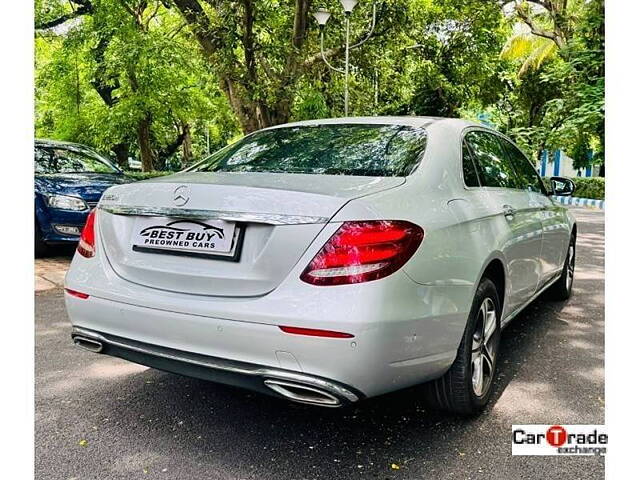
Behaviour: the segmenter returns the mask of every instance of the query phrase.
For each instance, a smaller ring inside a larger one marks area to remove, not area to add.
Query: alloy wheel
[[[490,387],[493,376],[497,351],[497,314],[495,304],[491,298],[485,298],[480,307],[476,321],[476,328],[474,332],[472,341],[471,364],[472,374],[471,378],[474,394],[478,397],[483,397]]]

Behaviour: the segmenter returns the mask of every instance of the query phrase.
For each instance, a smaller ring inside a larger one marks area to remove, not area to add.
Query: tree
[[[496,4],[480,0],[451,0],[440,4],[435,8],[421,8],[413,36],[416,47],[414,51],[418,62],[414,76],[416,88],[410,102],[411,108],[416,114],[439,116],[458,116],[467,108],[478,110],[496,101],[503,87],[500,75],[505,66],[497,57],[505,37],[501,11]]]
[[[578,167],[585,162],[583,152],[586,145],[593,146],[603,140],[604,130],[604,48],[604,13],[602,0],[593,0],[589,2],[565,0],[530,0],[501,3],[511,5],[511,13],[507,10],[507,15],[515,24],[514,33],[502,48],[501,57],[512,62],[518,69],[516,74],[508,73],[506,80],[507,88],[495,108],[501,127],[509,133],[515,136],[539,157],[544,148],[561,148],[579,155],[583,159],[575,163]],[[586,47],[586,38],[597,37],[590,47]]]
[[[545,62],[552,59],[557,53],[557,45],[552,41],[543,37],[538,37],[529,32],[518,32],[511,37],[504,46],[501,52],[501,58],[514,61],[521,61],[521,65],[517,75],[522,76],[528,72],[539,70]]]
[[[121,165],[126,166],[130,155],[140,155],[145,170],[183,167],[199,156],[228,142],[243,133],[292,120],[339,116],[343,110],[343,76],[326,66],[320,54],[320,30],[310,14],[319,4],[310,0],[271,1],[241,0],[36,0],[36,134],[84,143],[113,152]],[[414,114],[477,118],[481,114],[516,139],[534,156],[547,148],[560,148],[576,154],[576,162],[604,161],[604,13],[603,0],[377,0],[378,15],[373,36],[351,54],[350,109],[354,115],[391,115]],[[344,32],[342,7],[335,1],[327,2],[333,16],[325,28],[326,56],[334,66],[342,68]],[[352,43],[357,43],[368,33],[372,0],[362,0],[352,15]]]
[[[318,66],[324,69],[318,44],[310,42],[310,32],[315,31],[317,39],[317,26],[312,26],[310,20],[310,0],[296,0],[292,2],[280,3],[275,8],[271,3],[246,0],[236,2],[189,0],[172,0],[189,25],[203,52],[220,82],[220,88],[225,94],[244,131],[249,132],[268,126],[287,122],[291,117],[300,81],[307,75],[312,75]],[[374,37],[384,37],[393,29],[402,29],[401,17],[406,8],[407,0],[393,2],[387,0],[378,3],[382,14]],[[326,53],[330,59],[343,53],[343,47],[333,47]],[[329,32],[336,33],[333,26],[327,26]],[[361,8],[365,8],[369,2],[362,2]],[[366,44],[371,48],[376,43]],[[358,21],[354,16],[355,27]]]
[[[35,0],[35,26],[36,30],[45,30],[54,28],[62,25],[69,21],[94,12],[94,7],[91,0],[69,0],[68,2],[45,0]]]
[[[583,158],[583,167],[592,162],[601,164],[600,175],[604,176],[605,169],[604,162],[605,129],[604,96],[605,71],[604,54],[605,27],[604,22],[604,0],[592,0],[586,4],[574,35],[562,52],[564,61],[557,70],[550,72],[549,77],[555,81],[561,81],[563,86],[564,112],[565,119],[562,129],[566,137],[570,138],[578,147],[586,149],[593,153]]]
[[[580,0],[516,0],[512,2],[502,2],[505,4],[512,4],[516,15],[529,29],[530,32],[533,36],[543,38],[551,41],[560,49],[564,48],[572,34],[574,27],[573,21],[575,10],[580,8],[584,2]],[[537,10],[533,8],[537,6]]]
[[[204,147],[203,137],[194,143],[191,137],[195,127],[204,130],[208,124],[221,120],[228,126],[224,134],[227,139],[237,131],[221,92],[210,81],[210,72],[198,56],[192,54],[193,45],[183,31],[184,24],[180,16],[161,1],[92,0],[90,13],[83,14],[80,21],[58,33],[50,30],[39,34],[36,46],[38,57],[37,68],[38,134],[87,143],[115,152],[122,166],[126,165],[133,144],[140,154],[144,170],[163,169],[168,160],[179,153],[183,164],[190,162],[188,157]],[[53,20],[43,20],[43,24],[66,25]],[[70,15],[62,10],[61,15],[66,18]]]
[[[513,34],[504,46],[501,54],[502,58],[523,62],[518,75],[522,75],[531,70],[538,70],[545,61],[552,59],[557,55],[559,50],[564,49],[571,38],[575,29],[576,19],[583,7],[583,0],[517,0],[504,3],[513,7],[513,17],[519,21],[515,26]]]

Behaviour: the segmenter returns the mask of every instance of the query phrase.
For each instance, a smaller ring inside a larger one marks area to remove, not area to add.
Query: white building
[[[573,168],[573,159],[560,150],[553,152],[545,150],[542,156],[542,161],[539,161],[537,167],[541,176],[546,177],[558,176],[567,177],[598,177],[600,168],[598,165],[577,170]]]

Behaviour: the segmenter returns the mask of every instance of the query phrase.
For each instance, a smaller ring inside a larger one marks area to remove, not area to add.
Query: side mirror
[[[550,181],[551,185],[551,191],[552,195],[559,196],[570,196],[574,193],[575,189],[575,183],[571,179],[562,177],[551,177]]]

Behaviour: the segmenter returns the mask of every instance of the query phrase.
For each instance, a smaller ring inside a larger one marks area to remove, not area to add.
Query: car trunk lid
[[[257,173],[185,173],[112,188],[102,197],[98,219],[102,246],[111,265],[117,274],[127,280],[153,288],[193,294],[237,297],[263,295],[277,287],[291,270],[324,226],[337,211],[350,200],[399,186],[404,182],[404,177],[374,177]],[[203,239],[199,243],[158,245],[158,236],[168,237],[171,230],[188,232],[179,235]],[[204,246],[210,238],[223,252],[213,253]],[[156,236],[155,240],[147,240],[150,233]],[[155,242],[148,248],[147,241]]]

